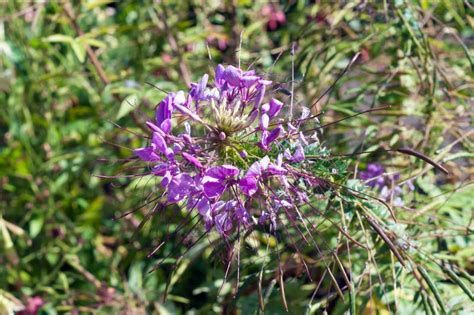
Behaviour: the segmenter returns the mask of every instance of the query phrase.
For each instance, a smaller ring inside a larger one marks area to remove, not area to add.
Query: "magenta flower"
[[[262,8],[261,12],[263,16],[267,19],[267,26],[270,31],[276,30],[278,27],[286,23],[286,17],[284,12],[279,8],[277,4],[267,4]]]
[[[358,175],[360,179],[367,180],[367,184],[372,187],[378,186],[379,187],[383,187],[385,182],[383,175],[385,171],[384,167],[382,165],[374,163],[370,163],[372,164],[369,164],[366,171],[361,171]]]
[[[281,207],[280,197],[276,198],[275,194],[288,194],[283,200],[300,200],[299,196],[305,194],[304,189],[290,184],[295,174],[292,164],[305,162],[305,153],[303,147],[309,145],[300,133],[300,126],[309,113],[304,107],[300,118],[290,122],[280,115],[284,108],[284,103],[272,97],[265,103],[266,89],[273,83],[257,75],[253,70],[245,71],[236,67],[217,65],[214,83],[209,82],[209,77],[206,73],[198,82],[191,85],[188,93],[181,91],[168,94],[156,107],[155,120],[145,123],[151,131],[150,145],[134,150],[134,155],[144,162],[152,164],[150,174],[159,178],[165,194],[166,201],[170,204],[183,203],[189,211],[197,210],[208,230],[214,228],[220,235],[227,236],[235,229],[242,229],[267,220],[258,218],[273,215],[276,210],[262,211],[255,206],[264,200],[272,210]],[[284,154],[274,154],[277,146]]]
[[[242,192],[248,196],[252,196],[257,192],[259,180],[265,179],[273,175],[283,175],[288,172],[282,167],[270,162],[270,161],[267,155],[261,160],[256,162],[251,166],[246,174],[242,179],[239,184]]]
[[[202,181],[203,186],[206,197],[211,198],[220,197],[220,196],[232,182],[233,179],[239,174],[239,170],[235,167],[228,165],[223,165],[210,168],[204,174]]]
[[[232,66],[217,65],[214,75],[205,74],[187,90],[168,94],[157,106],[154,118],[145,123],[150,132],[145,145],[133,151],[135,159],[143,162],[145,171],[141,170],[139,176],[148,176],[156,181],[156,203],[173,210],[180,208],[179,214],[186,211],[186,221],[174,230],[185,233],[184,239],[194,239],[198,242],[210,234],[209,240],[214,243],[216,236],[228,248],[226,277],[231,266],[237,265],[237,286],[241,283],[239,276],[240,253],[248,250],[250,243],[245,238],[263,239],[261,235],[272,236],[266,239],[268,256],[277,256],[280,269],[276,274],[282,279],[284,270],[293,270],[292,265],[305,266],[309,277],[317,270],[331,272],[337,268],[343,273],[351,270],[343,263],[327,264],[326,260],[333,256],[340,249],[351,251],[359,247],[366,251],[370,245],[385,242],[401,265],[406,265],[404,255],[399,255],[403,242],[396,242],[397,232],[389,230],[391,225],[384,222],[391,215],[396,218],[391,205],[401,205],[402,188],[396,185],[397,175],[388,175],[380,164],[370,164],[366,170],[359,173],[359,178],[377,190],[370,192],[359,181],[350,179],[348,165],[337,156],[330,156],[330,151],[319,143],[318,137],[323,127],[317,119],[317,115],[293,98],[293,106],[268,94],[277,89],[272,83],[252,70],[245,70]],[[305,262],[306,251],[300,250],[306,245],[316,247],[318,256],[309,268]],[[369,227],[374,233],[349,234],[347,227],[356,228],[358,223],[362,230]],[[280,255],[289,245],[295,249],[295,255]],[[325,239],[326,235],[337,236],[339,246]],[[352,281],[354,275],[350,273],[340,278]],[[317,260],[323,263],[325,269],[316,269]],[[404,224],[393,224],[401,232]],[[331,274],[334,284],[342,283]],[[348,242],[339,242],[344,236]],[[261,266],[268,265],[265,258]],[[320,239],[323,246],[317,246]],[[344,288],[349,292],[350,285]],[[259,270],[252,268],[251,273]]]
[[[22,315],[37,315],[40,309],[45,303],[45,302],[41,297],[37,296],[32,296],[34,297],[28,297],[25,305],[25,309],[21,310],[15,314]]]
[[[385,169],[381,164],[375,163],[369,163],[366,170],[358,173],[358,177],[366,182],[368,186],[376,188],[380,191],[379,197],[387,201],[393,200],[394,205],[399,206],[403,206],[403,202],[401,198],[403,191],[403,185],[397,185],[396,182],[400,177],[398,173],[392,174],[386,174]],[[415,189],[411,181],[405,183],[409,190],[413,190]]]

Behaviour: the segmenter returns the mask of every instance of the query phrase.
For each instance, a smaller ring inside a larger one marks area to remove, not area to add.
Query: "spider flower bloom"
[[[289,209],[299,206],[290,204],[288,200],[295,202],[305,195],[304,185],[289,187],[297,175],[294,165],[306,162],[304,148],[309,145],[300,131],[300,126],[310,113],[305,107],[300,119],[285,122],[285,105],[281,100],[270,98],[266,101],[266,90],[273,83],[259,76],[253,71],[244,71],[231,65],[225,67],[219,64],[215,70],[213,83],[206,73],[199,82],[191,84],[189,91],[180,91],[168,94],[157,106],[154,120],[145,123],[151,132],[150,145],[133,150],[136,157],[149,164],[152,175],[159,178],[165,193],[163,197],[168,204],[181,203],[190,211],[196,210],[200,215],[207,230],[213,229],[226,238],[235,228],[242,229],[271,220],[272,225],[276,225],[275,213],[282,207]],[[263,201],[269,209],[262,209],[257,205]]]
[[[334,287],[344,283],[348,292],[354,279],[364,280],[362,274],[369,274],[368,287],[373,288],[371,270],[365,268],[375,265],[371,259],[383,256],[386,262],[396,258],[401,266],[407,266],[407,261],[417,263],[418,257],[410,258],[407,246],[411,246],[404,229],[410,226],[398,223],[391,205],[401,205],[403,195],[406,191],[397,185],[398,175],[385,174],[384,166],[370,163],[366,170],[359,173],[359,178],[374,189],[369,193],[359,180],[350,179],[350,159],[344,159],[342,155],[330,155],[330,151],[320,143],[318,137],[325,126],[368,112],[364,111],[326,124],[321,124],[316,113],[301,105],[301,100],[295,98],[275,99],[271,93],[281,88],[252,70],[247,71],[234,66],[218,65],[213,74],[205,74],[185,91],[174,91],[166,95],[156,108],[154,117],[144,123],[149,130],[148,143],[134,150],[135,160],[143,165],[146,171],[141,170],[132,177],[148,176],[158,192],[147,195],[146,205],[153,204],[145,219],[166,207],[186,212],[172,233],[183,233],[182,241],[191,247],[210,235],[208,239],[211,245],[216,240],[228,249],[224,258],[227,262],[223,285],[227,280],[232,265],[236,265],[236,290],[240,285],[240,255],[251,250],[252,256],[244,262],[251,268],[244,268],[249,277],[260,268],[259,285],[270,282],[268,277],[278,278],[283,301],[286,305],[283,287],[286,277],[298,276],[305,269],[309,280],[313,283],[312,275],[321,271],[327,272],[331,281],[326,290],[335,294]],[[410,149],[402,148],[396,151],[421,158],[433,165],[437,163]],[[351,251],[358,251],[357,257],[367,257],[369,264],[356,263],[352,269]],[[156,270],[175,250],[171,250],[152,270]],[[149,255],[154,255],[166,241],[161,241]],[[307,264],[305,258],[316,253],[317,257]],[[253,260],[264,248],[266,255]],[[272,258],[278,258],[278,263],[271,263]],[[276,272],[263,272],[270,267]],[[292,251],[291,255],[283,254],[286,250]],[[137,170],[134,165],[126,170]],[[387,246],[379,246],[382,240]],[[337,292],[344,294],[342,287]]]

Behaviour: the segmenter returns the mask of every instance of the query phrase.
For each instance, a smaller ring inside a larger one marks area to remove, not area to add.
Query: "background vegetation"
[[[104,312],[135,314],[154,313],[257,313],[259,290],[244,281],[236,299],[232,299],[232,281],[226,284],[218,296],[224,273],[223,252],[206,242],[192,250],[173,273],[167,265],[148,275],[158,258],[147,258],[148,251],[178,226],[181,217],[172,212],[155,218],[139,230],[144,211],[118,220],[113,219],[142,203],[148,189],[124,179],[113,181],[94,176],[120,173],[119,160],[131,154],[127,147],[140,147],[141,140],[114,124],[119,124],[139,133],[144,120],[143,112],[150,115],[164,94],[146,83],[171,91],[184,88],[219,63],[236,63],[239,54],[243,68],[251,66],[283,84],[275,92],[283,99],[288,93],[291,77],[291,44],[296,42],[295,59],[296,94],[298,103],[310,105],[331,85],[356,53],[361,53],[352,67],[317,104],[315,111],[325,111],[325,123],[374,107],[390,105],[386,110],[354,118],[325,128],[322,140],[333,153],[342,154],[393,147],[412,147],[444,165],[450,172],[445,176],[420,160],[387,152],[349,156],[351,171],[364,170],[369,162],[382,163],[388,172],[400,173],[399,183],[411,179],[416,189],[402,192],[403,206],[395,207],[405,234],[422,252],[410,252],[415,256],[432,253],[422,261],[429,279],[415,279],[384,256],[367,273],[368,284],[357,291],[357,313],[427,313],[444,308],[453,315],[474,313],[473,303],[466,294],[472,289],[474,267],[473,226],[473,145],[472,141],[474,9],[470,1],[455,0],[383,1],[285,1],[270,3],[262,1],[87,1],[1,1],[0,6],[0,285],[0,310],[20,304],[28,307],[23,313],[33,315],[39,306],[42,314]],[[320,313],[342,314],[351,299],[342,300],[330,286],[313,296],[317,284],[295,272],[286,276],[286,296],[291,314]],[[269,277],[265,299],[268,313],[286,313],[280,299],[280,286]],[[177,256],[192,241],[171,235],[158,257],[164,257],[174,248]],[[363,273],[365,264],[371,264],[370,255],[353,255],[354,270]],[[401,282],[403,289],[381,285],[380,273]],[[241,264],[251,264],[265,252],[256,250]],[[425,285],[423,291],[415,284],[418,280]],[[167,302],[162,301],[168,283]],[[237,52],[242,37],[242,51]],[[249,271],[249,279],[257,277]]]

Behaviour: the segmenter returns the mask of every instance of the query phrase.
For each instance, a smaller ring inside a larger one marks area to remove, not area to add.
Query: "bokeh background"
[[[113,219],[137,206],[146,198],[147,184],[123,179],[103,179],[94,175],[113,175],[122,172],[120,160],[130,155],[130,149],[143,145],[142,141],[124,128],[143,133],[140,127],[164,94],[148,82],[168,91],[184,89],[219,63],[236,64],[239,58],[243,68],[252,67],[282,85],[274,92],[287,97],[291,76],[291,45],[295,43],[295,83],[298,102],[310,105],[331,85],[356,53],[361,53],[353,66],[315,107],[316,112],[325,111],[324,121],[329,122],[373,107],[391,105],[387,110],[355,118],[326,128],[323,139],[334,153],[343,153],[392,147],[411,147],[445,165],[451,174],[442,176],[421,161],[404,156],[385,154],[354,157],[354,168],[365,168],[368,162],[382,163],[387,170],[399,173],[403,179],[414,177],[416,192],[402,196],[405,202],[403,213],[423,244],[464,271],[463,280],[472,286],[474,248],[472,241],[473,202],[473,136],[474,4],[468,0],[370,1],[287,1],[274,2],[240,0],[132,1],[89,0],[79,1],[4,1],[0,2],[0,315],[19,305],[25,306],[22,314],[92,313],[163,314],[257,313],[258,294],[252,285],[243,289],[236,300],[231,298],[231,288],[223,287],[223,294],[217,295],[224,273],[219,252],[204,245],[194,250],[173,274],[166,266],[148,275],[157,258],[146,258],[149,251],[179,223],[179,217],[172,213],[153,218],[143,227],[144,210],[118,220]],[[310,302],[314,283],[288,278],[287,297],[291,314],[320,313],[342,314],[344,302],[329,302],[323,294]],[[467,314],[473,311],[472,302],[448,282],[440,282],[440,293],[453,312]],[[380,291],[374,291],[360,302],[359,312],[388,314]],[[424,313],[414,296],[400,297],[399,314]],[[192,241],[171,236],[163,249],[162,257],[176,247],[179,253]],[[276,293],[269,296],[267,313],[286,313]],[[167,283],[170,291],[165,303],[162,299]],[[431,233],[423,233],[429,225]]]

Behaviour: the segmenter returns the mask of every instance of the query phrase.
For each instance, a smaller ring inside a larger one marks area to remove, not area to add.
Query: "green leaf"
[[[97,7],[98,7],[111,3],[118,1],[116,0],[89,0],[85,5],[85,6],[87,10],[91,10]]]
[[[440,293],[437,287],[426,270],[421,266],[417,267],[420,273],[427,283],[435,298],[438,304],[442,310],[444,314],[448,314],[447,310],[446,309],[445,304],[441,297]]]
[[[61,34],[56,34],[49,36],[44,39],[45,41],[55,43],[67,43],[69,44],[75,41],[73,37]]]
[[[115,119],[118,120],[124,117],[137,108],[134,106],[136,106],[138,102],[138,96],[135,94],[131,94],[124,99],[121,104],[118,112]]]
[[[73,40],[70,44],[76,56],[81,63],[85,62],[86,50],[83,44],[81,44],[79,40]]]
[[[38,216],[34,218],[29,222],[29,234],[31,238],[35,238],[40,232],[43,226],[44,222],[44,216]]]
[[[80,43],[85,44],[87,44],[94,47],[102,48],[106,48],[108,46],[103,42],[93,38],[81,37],[77,39]]]

